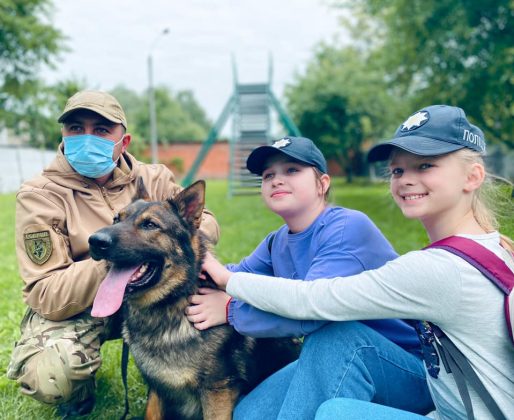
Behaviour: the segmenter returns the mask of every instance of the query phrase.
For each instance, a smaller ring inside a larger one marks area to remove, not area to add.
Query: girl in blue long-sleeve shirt
[[[250,171],[262,176],[262,197],[269,209],[283,218],[285,224],[277,230],[267,235],[254,251],[239,263],[226,265],[230,271],[254,273],[303,280],[354,275],[366,270],[378,268],[398,256],[379,230],[365,214],[354,210],[327,205],[327,198],[330,182],[324,157],[311,140],[299,137],[289,137],[277,141],[271,146],[265,146],[255,149],[248,158],[247,166]],[[337,323],[329,326],[323,321],[305,321],[289,319],[257,309],[243,302],[232,298],[223,291],[201,288],[199,294],[190,297],[191,306],[187,310],[188,318],[199,329],[204,329],[227,322],[242,334],[257,337],[309,336],[308,340],[320,341],[328,329],[341,328]],[[405,373],[405,381],[400,381],[395,385],[398,389],[405,388],[408,392],[398,392],[399,399],[414,411],[422,412],[431,405],[421,361],[418,338],[413,328],[403,320],[384,320],[362,321],[357,323],[357,329],[371,329],[378,342],[382,341],[402,356],[391,363]],[[280,394],[287,391],[286,384],[294,389],[294,379],[289,375],[298,368],[294,364],[261,385],[263,392],[258,389],[245,398],[238,408],[241,418],[275,418],[280,408]],[[272,388],[280,387],[280,391],[267,392],[264,385],[274,381]],[[351,335],[358,336],[358,332],[353,331]]]

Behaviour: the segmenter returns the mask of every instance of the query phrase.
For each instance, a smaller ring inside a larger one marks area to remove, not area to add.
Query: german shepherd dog
[[[96,260],[106,259],[110,267],[109,273],[100,286],[93,305],[92,315],[101,317],[109,316],[123,306],[123,338],[128,343],[131,353],[149,388],[148,399],[145,412],[145,419],[230,419],[236,402],[241,393],[246,393],[267,376],[299,357],[299,344],[293,339],[258,339],[242,336],[227,324],[202,331],[195,329],[185,316],[189,296],[196,293],[200,284],[205,287],[205,280],[198,280],[206,250],[206,241],[199,227],[204,205],[205,183],[200,181],[185,189],[174,198],[161,202],[151,202],[142,180],[138,178],[138,191],[134,201],[115,217],[114,224],[98,231],[89,238],[91,256]]]

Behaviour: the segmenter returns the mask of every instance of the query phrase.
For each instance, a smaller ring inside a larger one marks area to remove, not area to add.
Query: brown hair
[[[322,186],[321,179],[322,176],[325,175],[329,175],[322,172],[317,168],[313,166],[312,167],[315,174],[318,185]],[[330,187],[330,185],[324,193],[324,199],[326,203],[327,203],[329,199]]]

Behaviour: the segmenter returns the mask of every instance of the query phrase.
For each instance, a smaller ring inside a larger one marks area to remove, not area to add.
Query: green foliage
[[[352,173],[363,174],[361,148],[362,143],[368,139],[377,139],[395,121],[399,120],[394,111],[397,107],[397,99],[388,92],[386,83],[381,69],[363,53],[357,49],[348,47],[341,49],[321,43],[317,49],[315,56],[306,69],[305,74],[296,76],[295,81],[286,90],[288,109],[303,135],[307,136],[315,141],[327,159],[336,159],[345,170],[350,180]]]
[[[83,81],[73,80],[62,81],[52,86],[45,85],[37,76],[42,65],[52,66],[59,53],[66,51],[63,34],[49,23],[52,8],[50,0],[30,0],[26,1],[8,0],[0,0],[0,126],[4,125],[13,129],[16,134],[27,135],[31,146],[49,149],[55,149],[61,138],[60,128],[56,121],[57,117],[61,111],[67,98],[85,85]]]
[[[178,157],[173,157],[173,158],[169,160],[168,165],[173,172],[177,175],[180,176],[184,174],[184,161],[182,158]]]
[[[212,123],[208,118],[204,110],[195,99],[194,94],[191,90],[185,90],[179,91],[176,95],[176,99],[181,106],[182,110],[188,115],[188,117],[206,131],[210,130]]]
[[[159,137],[161,143],[169,143],[175,140],[198,140],[207,138],[207,130],[191,118],[191,116],[182,106],[182,105],[168,88],[163,86],[155,88],[155,95],[157,115],[157,125]],[[146,113],[139,122],[140,125],[143,125],[148,121]]]
[[[14,129],[14,133],[28,136],[30,145],[54,150],[61,139],[60,128],[55,121],[62,109],[67,98],[79,90],[85,89],[87,85],[86,81],[70,80],[62,81],[53,86],[47,86],[37,76],[42,65],[52,66],[60,52],[66,51],[63,34],[50,24],[51,0],[0,0],[0,125]],[[211,125],[204,112],[191,91],[181,91],[175,94],[165,87],[157,87],[156,92],[156,103],[159,139],[162,144],[178,140],[202,140],[206,138]],[[140,95],[120,85],[112,91],[125,108],[129,122],[129,129],[139,141],[135,142],[131,150],[141,157],[141,153],[149,139],[149,122],[147,93]]]
[[[138,117],[148,112],[148,99],[122,85],[118,85],[113,89],[110,92],[119,102],[122,106],[126,114],[128,127],[127,128],[128,132],[135,134],[135,133],[139,133],[136,122]],[[150,137],[146,132],[142,138]]]
[[[513,147],[514,119],[514,74],[512,70],[514,62],[514,3],[510,0],[493,0],[485,2],[476,0],[337,0],[334,3],[349,10],[354,19],[346,21],[355,39],[364,43],[373,60],[381,63],[391,85],[404,100],[409,99],[411,110],[435,103],[445,103],[462,107],[470,118],[485,131],[486,139],[504,142]]]
[[[148,101],[137,93],[124,86],[120,85],[109,91],[117,99],[124,109],[127,119],[127,132],[132,135],[132,141],[130,145],[129,152],[139,160],[148,163],[151,161],[151,157],[145,156],[145,152],[149,145],[149,130],[148,125],[144,127],[139,126],[137,122],[139,117],[137,116],[143,116],[145,113],[148,114]]]
[[[207,136],[210,125],[205,113],[194,97],[192,91],[179,91],[176,95],[168,88],[164,86],[155,88],[156,111],[158,139],[159,143],[172,143],[173,141],[204,140]],[[148,97],[147,91],[140,95],[123,86],[118,86],[110,92],[120,101],[124,108],[128,119],[128,131],[132,133],[137,143],[141,144],[149,144],[150,133]]]
[[[78,91],[84,89],[86,82],[72,79],[64,81],[59,82],[51,86],[46,86],[38,82],[39,87],[35,93],[26,99],[26,104],[24,114],[15,116],[15,131],[19,133],[28,133],[29,137],[29,144],[34,147],[39,147],[46,149],[55,150],[62,139],[61,126],[57,122],[58,117],[61,113],[68,98]]]
[[[87,81],[71,79],[59,82],[51,86],[46,86],[39,81],[35,81],[36,90],[25,98],[23,108],[19,108],[20,114],[11,114],[9,126],[14,127],[14,131],[18,134],[28,134],[30,145],[52,150],[56,149],[61,140],[61,126],[57,123],[57,119],[61,112],[68,98],[77,92],[87,88]],[[193,94],[188,91],[180,91],[175,99],[168,89],[163,87],[158,89],[157,94],[160,99],[158,103],[158,117],[159,127],[162,131],[160,138],[162,142],[171,142],[175,140],[197,140],[206,138],[210,126],[203,110],[196,101]],[[128,132],[132,133],[134,140],[129,151],[144,161],[143,153],[149,144],[149,124],[148,103],[146,93],[141,95],[123,86],[117,86],[111,92],[123,106],[128,119]]]
[[[64,38],[61,32],[47,22],[50,14],[51,4],[50,0],[0,0],[0,123],[10,122],[13,116],[23,114],[26,108],[26,100],[32,95],[38,93],[40,86],[38,79],[38,71],[42,65],[52,65],[59,52],[63,50],[63,44]]]

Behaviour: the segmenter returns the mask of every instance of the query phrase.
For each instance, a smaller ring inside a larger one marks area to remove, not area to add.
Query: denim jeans
[[[234,419],[248,420],[257,419],[304,419],[312,420],[319,406],[330,398],[342,397],[372,402],[424,415],[434,409],[426,381],[423,363],[420,359],[395,344],[374,330],[359,322],[335,322],[326,325],[310,335],[305,339],[300,358],[268,378],[251,392],[240,400],[234,412]]]
[[[353,399],[341,398],[334,398],[323,403],[316,412],[315,420],[332,420],[336,419],[353,420],[362,420],[366,419],[381,420],[427,420],[427,418],[410,412],[404,411],[378,404]]]

